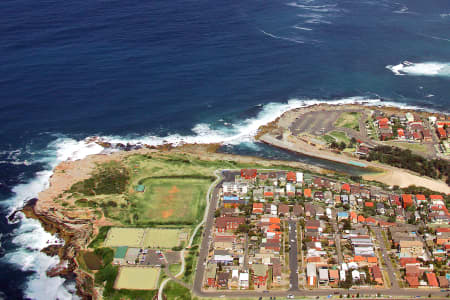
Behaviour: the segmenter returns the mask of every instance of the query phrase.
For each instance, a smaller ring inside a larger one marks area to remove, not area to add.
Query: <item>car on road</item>
[[[294,299],[294,296],[292,294],[288,294],[290,295],[287,295],[287,299]]]
[[[296,241],[292,239],[291,238],[291,242],[294,243]]]

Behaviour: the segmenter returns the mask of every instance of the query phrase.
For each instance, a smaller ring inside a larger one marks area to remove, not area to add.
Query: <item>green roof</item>
[[[137,185],[136,187],[135,185],[135,190],[138,192],[144,192],[145,188],[145,186],[143,185]]]
[[[114,258],[118,258],[121,259],[125,258],[126,253],[128,248],[127,246],[120,246],[122,247],[117,247]]]

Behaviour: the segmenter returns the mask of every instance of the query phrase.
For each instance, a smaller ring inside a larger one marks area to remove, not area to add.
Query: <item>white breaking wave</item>
[[[253,142],[256,133],[259,127],[275,120],[285,112],[292,109],[306,107],[325,103],[333,105],[348,104],[356,103],[361,104],[389,106],[394,106],[412,109],[422,109],[415,106],[394,102],[383,101],[377,98],[357,97],[350,97],[337,100],[303,99],[292,99],[284,103],[277,103],[273,102],[264,105],[258,115],[253,118],[247,119],[239,123],[232,124],[232,126],[215,129],[208,124],[203,123],[196,125],[192,130],[194,135],[186,135],[174,134],[163,137],[151,135],[138,137],[102,136],[101,140],[112,143],[133,144],[145,144],[155,146],[170,143],[170,144],[179,145],[185,143],[221,143],[231,145],[235,145],[244,142]]]
[[[40,251],[48,245],[62,243],[57,237],[52,235],[44,230],[38,221],[33,219],[21,218],[19,227],[11,233],[11,241],[17,248],[9,252],[1,259],[5,262],[11,263],[15,265],[23,271],[30,271],[34,272],[31,276],[29,281],[25,283],[25,289],[24,293],[27,298],[40,300],[57,299],[79,299],[75,294],[75,286],[72,284],[67,284],[65,279],[58,277],[51,278],[46,275],[46,271],[50,268],[56,266],[59,262],[59,257],[49,257]],[[46,163],[47,169],[36,173],[34,178],[27,183],[18,185],[13,188],[14,196],[8,200],[1,202],[2,206],[6,206],[11,212],[21,208],[27,200],[37,197],[39,192],[48,187],[48,183],[54,167],[59,163],[66,160],[72,160],[81,159],[90,154],[95,154],[101,152],[104,148],[94,143],[88,143],[66,138],[59,138],[49,145],[48,149],[38,161]]]
[[[299,8],[315,12],[326,12],[324,13],[331,12],[338,12],[341,10],[339,9],[338,9],[336,4],[316,5],[308,5],[300,4],[295,2],[291,2],[286,4],[286,5],[293,7]]]
[[[295,25],[293,28],[300,30],[308,31],[312,31],[313,29],[305,27],[302,27]]]
[[[267,32],[263,30],[261,30],[259,31],[266,35],[273,38],[278,39],[284,40],[300,44],[304,44],[305,42],[301,40],[299,40],[287,37],[278,36]]]
[[[421,76],[431,76],[450,77],[450,63],[432,62],[418,63],[414,63],[406,61],[397,65],[389,65],[385,67],[392,71],[395,75],[400,76],[406,75]]]

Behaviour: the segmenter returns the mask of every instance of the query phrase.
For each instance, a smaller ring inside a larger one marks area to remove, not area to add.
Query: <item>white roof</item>
[[[232,272],[232,277],[238,277],[239,275],[239,271],[237,269],[233,269]]]
[[[322,280],[328,280],[328,269],[319,269],[319,279]]]
[[[239,280],[242,281],[248,281],[249,279],[249,273],[240,273],[239,276]]]
[[[346,279],[346,272],[343,270],[341,270],[340,273],[340,279],[341,281],[345,281]]]
[[[360,272],[357,270],[353,270],[352,273],[352,278],[355,279],[360,279]]]

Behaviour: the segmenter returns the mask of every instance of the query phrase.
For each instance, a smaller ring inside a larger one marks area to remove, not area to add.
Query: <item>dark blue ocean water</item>
[[[0,223],[6,255],[1,259],[0,289],[8,299],[19,299],[25,297],[39,299],[68,298],[69,294],[61,282],[45,278],[46,259],[37,254],[40,247],[39,239],[23,239],[43,235],[37,224],[24,221],[9,225],[4,216],[43,188],[52,166],[83,145],[75,142],[91,135],[106,136],[111,139],[143,139],[161,142],[187,136],[187,140],[247,140],[259,122],[273,118],[286,107],[322,100],[380,99],[384,101],[442,111],[450,112],[450,0],[351,0],[195,1],[55,1],[5,0],[0,2],[0,193],[3,210]],[[385,66],[398,66],[406,60],[416,64],[409,67],[399,66],[400,77]],[[266,147],[253,147],[255,151],[267,152]]]

